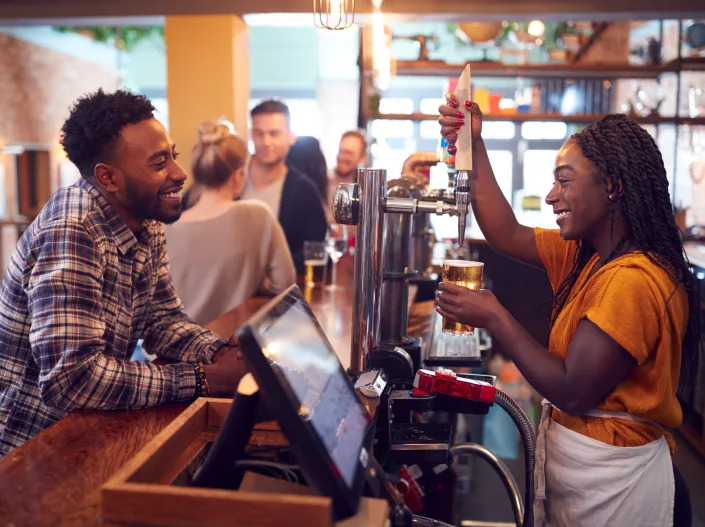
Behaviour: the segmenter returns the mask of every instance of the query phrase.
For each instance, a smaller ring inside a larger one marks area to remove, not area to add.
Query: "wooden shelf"
[[[503,121],[520,122],[543,121],[556,121],[572,123],[591,123],[601,118],[606,114],[582,114],[568,115],[552,113],[544,113],[540,114],[530,113],[487,113],[483,115],[483,121]],[[658,116],[634,117],[635,121],[645,124],[654,124],[705,125],[705,118],[666,117]],[[381,114],[373,119],[424,121],[429,120],[436,121],[440,115],[434,114],[412,113],[410,114]]]
[[[677,66],[679,71],[705,71],[705,57],[682,57],[679,62],[677,59],[671,62]]]
[[[462,64],[449,64],[443,61],[396,61],[396,75],[434,76],[457,77],[464,67],[469,63],[473,75],[488,77],[517,77],[522,76],[539,78],[544,77],[605,78],[656,78],[664,73],[676,73],[683,70],[700,71],[705,71],[705,58],[697,57],[688,57],[657,65],[632,66],[627,64],[537,64],[515,65],[491,61],[479,61]]]

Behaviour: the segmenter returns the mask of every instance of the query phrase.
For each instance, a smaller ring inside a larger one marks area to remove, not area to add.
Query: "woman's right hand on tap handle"
[[[446,99],[447,103],[440,106],[438,111],[441,115],[438,120],[441,126],[441,134],[448,142],[448,153],[454,155],[457,150],[455,143],[457,139],[457,132],[465,123],[466,114],[460,108],[460,104],[456,99],[454,93],[446,93]],[[481,134],[482,126],[482,113],[477,104],[470,101],[463,101],[465,111],[470,113],[472,130],[471,131],[473,139],[479,139]]]

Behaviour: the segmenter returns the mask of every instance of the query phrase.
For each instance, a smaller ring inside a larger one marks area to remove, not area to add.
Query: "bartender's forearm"
[[[552,354],[532,337],[509,313],[506,309],[502,309],[501,313],[487,329],[492,333],[493,338],[499,341],[509,357],[515,364],[529,383],[543,396],[560,408],[569,409],[572,405],[571,390],[566,373],[566,366],[564,360]]]

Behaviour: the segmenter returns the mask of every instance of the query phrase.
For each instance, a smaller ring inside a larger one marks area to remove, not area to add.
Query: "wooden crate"
[[[310,494],[310,489],[273,480],[269,489],[262,479],[248,480],[247,488],[257,491],[237,491],[180,486],[171,484],[216,435],[226,416],[231,403],[231,399],[200,398],[191,405],[108,480],[101,489],[101,518],[105,523],[160,526],[196,527],[245,526],[279,527],[283,525],[306,525],[312,527],[328,527],[332,525],[332,502],[330,498]],[[357,515],[335,525],[348,527],[384,525],[388,512],[387,504],[383,500],[363,498]],[[250,442],[271,445],[287,444],[277,426],[258,426]]]

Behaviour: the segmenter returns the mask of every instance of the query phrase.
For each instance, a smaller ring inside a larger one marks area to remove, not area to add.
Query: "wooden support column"
[[[165,33],[167,64],[167,97],[169,108],[169,132],[181,154],[180,163],[191,176],[191,151],[197,139],[198,125],[204,121],[224,117],[233,122],[238,133],[246,140],[248,133],[249,69],[249,51],[247,27],[243,19],[235,15],[214,15],[182,16],[166,16]]]

